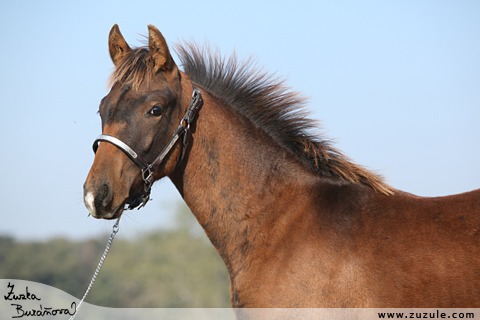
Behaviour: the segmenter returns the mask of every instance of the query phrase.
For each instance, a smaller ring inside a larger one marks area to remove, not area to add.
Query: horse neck
[[[251,122],[232,108],[225,106],[215,98],[203,91],[204,103],[192,131],[191,147],[183,165],[170,177],[232,273],[239,272],[240,266],[255,253],[254,248],[262,242],[276,224],[275,219],[286,219],[285,208],[291,204],[293,199],[299,200],[306,194],[305,188],[309,181],[313,182],[315,178],[291,155],[276,143],[261,130],[254,127]],[[281,214],[277,214],[278,208],[282,208]]]

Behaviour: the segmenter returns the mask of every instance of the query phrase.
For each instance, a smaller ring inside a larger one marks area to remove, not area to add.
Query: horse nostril
[[[105,208],[111,205],[111,204],[113,200],[113,194],[111,191],[111,190],[107,184],[104,184],[103,186],[102,195],[101,199],[103,199],[102,204]]]
[[[108,198],[107,197],[109,189],[108,185],[106,184],[103,185],[103,191],[104,189],[102,199]]]

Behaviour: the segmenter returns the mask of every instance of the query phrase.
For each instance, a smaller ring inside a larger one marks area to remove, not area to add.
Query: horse
[[[103,134],[94,142],[95,157],[84,185],[84,202],[92,216],[98,219],[117,219],[126,210],[145,205],[148,201],[151,186],[157,180],[168,177],[186,202],[224,262],[229,273],[231,306],[238,308],[480,308],[480,189],[460,194],[440,197],[421,197],[393,188],[379,175],[353,162],[323,136],[312,133],[318,124],[309,118],[304,97],[287,86],[285,81],[259,69],[249,60],[240,60],[234,55],[228,58],[194,42],[182,42],[174,46],[181,62],[178,67],[161,32],[153,25],[148,26],[148,45],[130,48],[117,26],[113,25],[108,38],[109,53],[115,67],[110,79],[110,90],[98,106]]]

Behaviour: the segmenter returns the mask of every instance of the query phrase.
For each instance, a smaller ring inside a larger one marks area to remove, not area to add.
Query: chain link
[[[99,273],[99,272],[103,265],[105,259],[110,249],[110,247],[112,243],[115,236],[119,230],[119,225],[120,217],[119,217],[113,227],[112,232],[108,241],[106,247],[102,256],[96,269],[89,285],[83,297],[80,301],[76,309],[74,314],[69,318],[69,320],[73,320],[76,316],[83,302],[88,294],[94,283]]]

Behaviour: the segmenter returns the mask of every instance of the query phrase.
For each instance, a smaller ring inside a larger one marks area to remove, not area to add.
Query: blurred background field
[[[180,204],[173,217],[174,223],[167,228],[149,231],[143,234],[125,239],[121,236],[122,224],[93,288],[85,301],[98,306],[124,308],[230,308],[228,275],[225,265],[187,207]],[[58,238],[45,241],[19,241],[9,236],[0,236],[0,279],[17,279],[33,281],[49,285],[62,290],[79,298],[83,296],[105,247],[109,235],[105,234],[95,238],[75,241]]]

